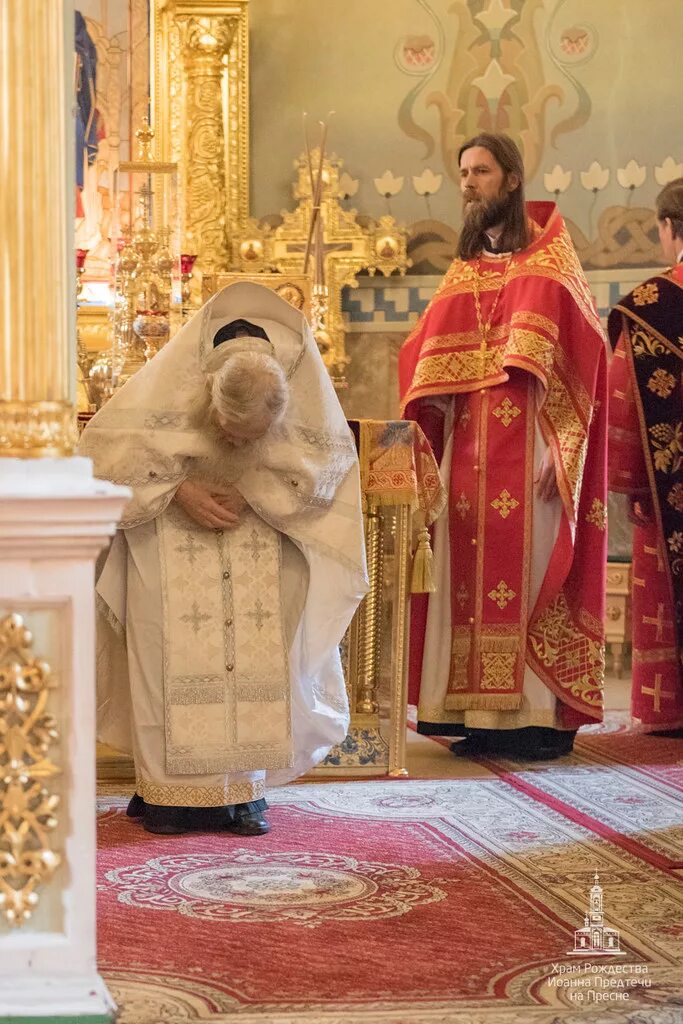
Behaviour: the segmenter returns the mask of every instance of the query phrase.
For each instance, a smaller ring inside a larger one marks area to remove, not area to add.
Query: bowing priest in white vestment
[[[238,282],[217,293],[162,350],[109,400],[84,430],[80,451],[93,459],[97,476],[132,487],[133,495],[98,577],[98,733],[101,740],[134,755],[138,785],[128,811],[150,831],[170,834],[207,828],[254,836],[268,830],[264,787],[289,781],[319,762],[347,734],[348,705],[338,646],[367,586],[358,467],[353,439],[305,318],[273,291],[256,284]]]

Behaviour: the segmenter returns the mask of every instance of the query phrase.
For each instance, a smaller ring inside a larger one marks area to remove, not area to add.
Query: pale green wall
[[[425,160],[423,143],[407,137],[399,125],[398,109],[420,78],[408,76],[398,65],[395,54],[405,36],[430,35],[437,43],[442,32],[441,60],[414,107],[415,118],[431,133],[438,133],[438,113],[423,102],[428,93],[443,92],[451,97],[470,64],[470,44],[460,53],[450,89],[448,82],[456,49],[476,13],[488,11],[491,0],[251,0],[252,210],[259,217],[291,207],[292,163],[302,149],[301,113],[305,108],[314,119],[336,110],[330,144],[361,187],[350,204],[374,216],[387,210],[372,181],[387,169],[406,178],[402,192],[392,202],[392,212],[408,223],[429,216],[424,200],[414,193],[411,178],[429,167],[440,174],[445,170],[439,150]],[[512,25],[527,62],[534,66],[539,85],[561,88],[564,97],[548,101],[544,121],[545,140],[538,168],[528,186],[531,197],[549,198],[542,175],[558,164],[575,175],[571,185],[559,201],[564,212],[591,238],[601,210],[614,205],[651,206],[658,190],[653,171],[668,155],[683,162],[683,105],[680,98],[683,57],[683,0],[493,0],[494,7],[509,7],[522,14],[536,13],[528,26]],[[586,26],[592,47],[586,58],[559,68],[552,58],[568,61],[560,47],[562,32],[573,26]],[[456,184],[446,176],[440,192],[431,201],[432,217],[457,225],[460,204]],[[570,74],[585,94],[586,123],[550,144],[549,131],[582,104]],[[581,185],[578,174],[596,160],[611,171],[610,184],[596,197]],[[647,181],[631,195],[617,183],[616,170],[633,159],[647,168]],[[479,23],[475,22],[480,46],[488,41]],[[508,63],[506,68],[519,75],[519,67]]]

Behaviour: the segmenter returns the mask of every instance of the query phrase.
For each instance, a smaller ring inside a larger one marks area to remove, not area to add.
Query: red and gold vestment
[[[411,700],[421,703],[420,718],[444,723],[464,721],[463,711],[518,712],[523,706],[528,668],[557,699],[552,719],[525,719],[516,723],[570,729],[601,718],[604,665],[604,607],[606,556],[606,356],[604,338],[595,305],[562,218],[553,203],[527,204],[537,236],[527,248],[515,254],[454,261],[416,328],[401,349],[399,367],[403,416],[420,422],[439,459],[450,452],[449,466],[441,466],[449,480],[447,556],[450,570],[450,663],[447,686],[436,707],[424,708],[420,691],[429,595],[415,600],[411,640]],[[551,451],[559,492],[552,535],[540,570],[535,549],[538,522],[544,513],[533,493],[540,451]]]

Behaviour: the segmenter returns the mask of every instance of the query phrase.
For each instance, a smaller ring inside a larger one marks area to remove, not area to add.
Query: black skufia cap
[[[244,319],[237,319],[221,327],[216,333],[213,339],[213,347],[215,348],[223,343],[237,338],[238,334],[261,339],[270,342],[267,334],[264,329],[259,326],[255,325]]]

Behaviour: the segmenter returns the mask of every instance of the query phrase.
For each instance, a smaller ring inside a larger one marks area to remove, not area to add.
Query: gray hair
[[[289,387],[283,368],[271,355],[254,352],[239,352],[229,357],[213,376],[210,386],[212,408],[216,414],[238,422],[246,422],[253,419],[268,422],[272,425],[280,421],[285,413],[289,397]]]

